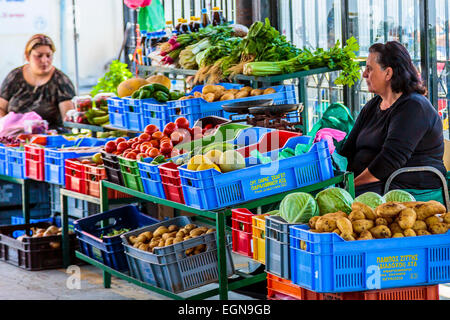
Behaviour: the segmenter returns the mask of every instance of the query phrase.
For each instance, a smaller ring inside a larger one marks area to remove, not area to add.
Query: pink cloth
[[[13,136],[24,132],[25,125],[25,121],[30,120],[42,120],[41,116],[40,116],[35,112],[31,112],[23,114],[10,112],[8,114],[0,119],[0,137],[9,136]]]
[[[324,140],[328,141],[328,145],[330,150],[330,154],[333,154],[336,148],[335,148],[333,140],[334,139],[339,142],[343,140],[346,136],[347,135],[346,133],[339,130],[327,128],[318,131],[314,140],[314,143]]]

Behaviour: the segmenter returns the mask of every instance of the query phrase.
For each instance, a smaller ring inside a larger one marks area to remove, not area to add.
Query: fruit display
[[[212,103],[212,102],[223,101],[231,100],[264,95],[276,93],[276,91],[274,88],[260,89],[254,89],[251,87],[244,87],[240,89],[232,89],[226,90],[223,86],[219,85],[207,85],[203,87],[202,92],[194,92],[194,94],[182,97],[178,100],[185,100],[197,98],[202,98],[206,101]]]
[[[134,92],[138,90],[143,86],[149,84],[145,79],[137,78],[132,78],[121,82],[117,88],[118,96],[121,98],[127,97],[131,96]]]
[[[75,110],[79,112],[85,112],[91,109],[92,109],[93,105],[92,97],[90,96],[77,96],[73,98],[72,101],[75,107]]]
[[[97,95],[93,98],[89,96],[85,96],[81,99],[78,97],[74,98],[73,102],[74,101],[76,108],[68,111],[66,114],[64,121],[90,125],[101,126],[109,124],[109,116],[107,103],[107,99],[111,97],[115,96],[115,94],[109,93],[102,93]]]
[[[352,211],[348,214],[342,211],[327,214],[313,217],[308,222],[312,232],[319,233],[335,233],[341,236],[345,241],[366,240],[410,237],[441,234],[446,234],[450,227],[450,215],[442,204],[436,201],[421,202],[417,201],[407,202],[394,202],[390,201],[382,204],[374,209],[367,205],[359,202],[354,202],[351,206]]]
[[[202,226],[201,227],[193,224],[188,224],[181,228],[176,225],[171,225],[167,227],[163,226],[158,227],[154,232],[149,231],[143,232],[137,236],[130,236],[128,239],[129,243],[133,245],[134,248],[153,253],[155,248],[160,248],[169,246],[197,237],[217,231],[215,229]],[[191,256],[199,254],[206,251],[206,245],[200,245],[193,248],[189,248],[185,252],[187,256]]]

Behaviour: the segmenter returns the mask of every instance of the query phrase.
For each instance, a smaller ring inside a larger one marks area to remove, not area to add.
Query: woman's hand
[[[0,117],[5,117],[3,116],[7,115],[8,111],[6,110],[8,110],[8,106],[9,102],[6,100],[2,98],[0,98]]]
[[[65,118],[68,111],[74,109],[74,106],[72,101],[70,100],[66,101],[64,101],[59,104],[60,113],[61,113],[62,120],[63,122]]]
[[[372,183],[379,182],[380,180],[378,179],[370,173],[369,169],[365,169],[354,181],[355,187]]]

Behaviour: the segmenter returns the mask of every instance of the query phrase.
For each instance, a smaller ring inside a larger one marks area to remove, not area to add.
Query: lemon
[[[219,164],[219,161],[222,155],[222,152],[218,150],[211,150],[204,156],[213,162],[215,164]]]
[[[189,163],[188,161],[187,169],[193,171],[197,171],[197,169],[200,165],[205,164],[214,164],[209,159],[202,155],[197,155],[190,159]]]
[[[213,163],[208,164],[204,163],[206,164],[202,164],[198,166],[196,171],[202,171],[212,169],[214,169],[220,172],[221,172],[220,168],[218,166]]]

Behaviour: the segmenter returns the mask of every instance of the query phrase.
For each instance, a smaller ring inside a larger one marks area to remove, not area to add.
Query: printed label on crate
[[[281,188],[287,187],[288,185],[286,178],[286,173],[285,172],[271,176],[267,176],[250,181],[249,186],[250,184],[250,190],[255,194],[263,193]]]
[[[92,253],[94,257],[94,259],[99,260],[97,261],[103,262],[103,259],[101,250],[93,246],[92,247]]]
[[[387,286],[391,287],[392,286],[391,282],[401,282],[402,286],[409,283],[415,283],[426,282],[424,267],[424,263],[426,260],[425,253],[417,251],[408,252],[406,255],[404,251],[398,254],[393,253],[382,255],[378,254],[367,258],[367,286],[371,289],[383,288]]]

